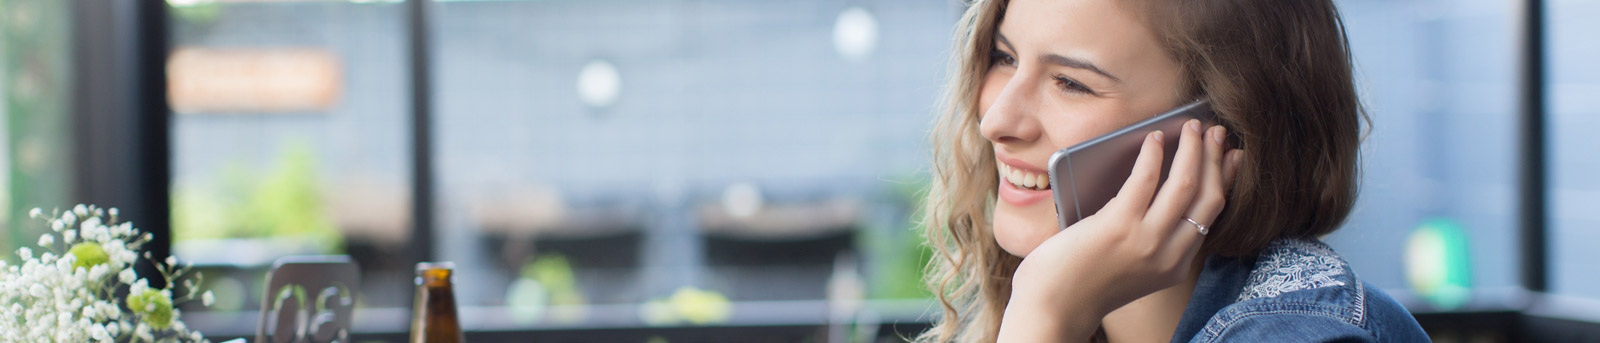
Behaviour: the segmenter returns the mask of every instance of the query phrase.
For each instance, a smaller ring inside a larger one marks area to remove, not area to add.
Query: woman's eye
[[[1011,66],[1015,66],[1016,60],[1013,56],[1009,54],[999,50],[993,50],[991,53],[991,58],[992,64],[998,65]]]
[[[1070,78],[1058,75],[1053,77],[1058,87],[1069,93],[1076,93],[1094,95],[1095,92],[1082,84]]]

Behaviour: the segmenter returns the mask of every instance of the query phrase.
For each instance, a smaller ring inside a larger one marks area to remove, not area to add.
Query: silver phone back
[[[1163,165],[1161,169],[1161,180],[1165,181],[1178,145],[1182,125],[1190,119],[1199,119],[1207,125],[1214,125],[1217,121],[1208,101],[1197,101],[1119,129],[1112,132],[1055,152],[1049,160],[1048,170],[1059,223],[1059,229],[1063,229],[1098,211],[1116,195],[1129,176],[1137,158],[1145,135],[1153,130],[1162,130],[1165,136]]]

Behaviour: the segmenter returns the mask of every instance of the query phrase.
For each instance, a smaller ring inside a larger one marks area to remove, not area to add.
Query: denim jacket
[[[1428,342],[1429,338],[1406,309],[1375,287],[1359,280],[1349,265],[1324,243],[1309,239],[1279,239],[1252,258],[1209,257],[1171,342]]]

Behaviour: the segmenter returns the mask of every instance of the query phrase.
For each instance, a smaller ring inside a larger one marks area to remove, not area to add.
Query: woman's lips
[[[996,165],[1000,176],[999,196],[1002,200],[1019,207],[1032,205],[1051,195],[1048,174],[1038,169],[1019,161],[1001,158]]]
[[[1032,190],[1019,188],[1012,183],[1001,179],[998,194],[1000,199],[1014,206],[1021,207],[1030,206],[1050,197],[1052,193],[1051,190]]]

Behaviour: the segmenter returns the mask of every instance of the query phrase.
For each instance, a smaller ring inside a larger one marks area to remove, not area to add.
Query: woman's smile
[[[1000,199],[1014,206],[1021,207],[1029,206],[1049,197],[1051,193],[1051,187],[1048,173],[1042,169],[1015,159],[997,159],[997,166],[1000,177],[1001,185],[998,192]]]

